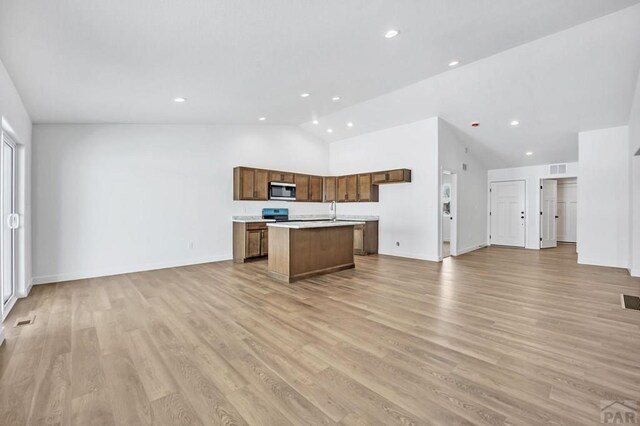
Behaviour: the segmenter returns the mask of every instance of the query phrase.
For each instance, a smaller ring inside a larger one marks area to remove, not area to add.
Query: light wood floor
[[[620,293],[640,295],[640,282],[621,270],[577,265],[573,246],[541,251],[488,248],[437,264],[382,256],[357,259],[357,269],[287,285],[267,278],[265,261],[242,265],[225,262],[34,287],[30,296],[18,302],[6,323],[7,340],[0,350],[0,424],[144,425],[149,424],[361,425],[424,424],[452,425],[473,424],[508,425],[570,424],[575,425],[600,424],[600,400],[640,400],[640,312],[620,309]],[[12,328],[18,318],[35,313],[35,325]]]

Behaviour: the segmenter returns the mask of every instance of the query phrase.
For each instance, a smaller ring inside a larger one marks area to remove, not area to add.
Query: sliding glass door
[[[1,202],[0,206],[2,222],[2,231],[0,237],[0,276],[2,283],[2,317],[6,316],[16,299],[15,261],[16,231],[19,225],[19,218],[16,212],[16,145],[4,131],[2,137],[2,148],[0,152],[0,181]]]

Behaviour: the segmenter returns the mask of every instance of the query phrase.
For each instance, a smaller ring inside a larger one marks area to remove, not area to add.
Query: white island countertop
[[[346,226],[364,225],[366,223],[362,221],[348,221],[340,220],[335,222],[331,221],[311,221],[289,222],[284,222],[268,223],[267,226],[271,227],[297,229],[322,228]]]
[[[273,219],[264,219],[260,216],[232,216],[232,222],[249,223],[270,223],[277,222]],[[332,217],[329,215],[315,214],[317,215],[308,214],[310,215],[289,215],[289,221],[319,221],[328,220]],[[337,220],[340,221],[355,221],[359,222],[364,221],[378,221],[380,217],[371,215],[338,215]]]

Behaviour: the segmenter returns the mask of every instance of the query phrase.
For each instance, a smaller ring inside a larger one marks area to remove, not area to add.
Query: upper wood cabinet
[[[323,177],[319,176],[309,176],[309,201],[316,202],[323,202]]]
[[[269,172],[266,170],[241,167],[236,167],[234,170],[234,200],[268,200],[268,182]]]
[[[326,177],[280,171],[268,170],[245,167],[235,167],[234,172],[233,195],[235,200],[268,200],[269,182],[296,183],[296,201],[309,202],[335,201],[340,202],[377,202],[379,198],[378,185],[390,183],[411,182],[411,169],[399,169],[334,177],[330,176]]]
[[[293,173],[284,172],[276,171],[270,171],[269,174],[269,182],[295,183],[295,174]]]
[[[377,202],[379,193],[378,186],[372,183],[372,175],[369,173],[365,174],[361,174],[357,176],[358,186],[358,196],[357,201],[364,202]]]
[[[358,175],[350,175],[346,177],[346,181],[347,193],[346,201],[351,202],[358,201]]]
[[[337,201],[336,194],[337,177],[323,177],[324,185],[324,201],[328,202]]]
[[[296,194],[296,201],[309,201],[309,191],[310,175],[295,174]]]
[[[394,183],[411,182],[411,170],[407,169],[396,169],[394,170],[390,170],[372,173],[372,183],[376,185],[381,184],[390,183]]]
[[[337,192],[336,197],[336,201],[340,202],[344,202],[347,201],[348,197],[347,190],[347,177],[345,176],[340,176],[336,178],[336,190]]]
[[[296,194],[296,201],[319,202],[323,202],[323,178],[320,176],[316,176],[299,174],[295,174]]]

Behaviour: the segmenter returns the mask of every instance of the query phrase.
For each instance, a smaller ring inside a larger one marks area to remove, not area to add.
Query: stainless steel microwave
[[[269,200],[275,200],[296,201],[296,184],[289,183],[273,182],[269,182]]]

